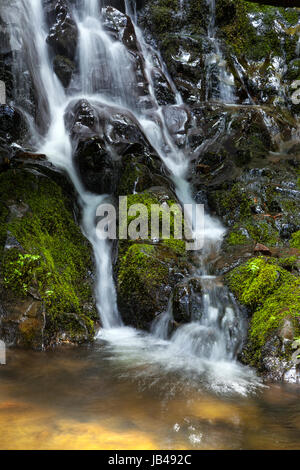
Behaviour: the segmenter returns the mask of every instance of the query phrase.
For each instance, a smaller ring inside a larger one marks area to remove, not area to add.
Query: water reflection
[[[107,348],[100,344],[92,347],[66,348],[45,353],[40,353],[12,350],[8,351],[8,364],[0,368],[0,449],[247,449],[296,449],[300,447],[300,387],[296,385],[283,385],[274,384],[258,390],[247,397],[235,394],[222,395],[199,389],[175,372],[154,376],[152,370],[147,380],[147,366],[144,365],[144,374],[134,373],[134,367],[126,368],[123,363],[113,359]]]

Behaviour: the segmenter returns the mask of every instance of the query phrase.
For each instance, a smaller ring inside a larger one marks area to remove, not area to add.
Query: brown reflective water
[[[120,362],[111,360],[100,346],[90,348],[82,347],[75,349],[65,348],[45,353],[39,353],[16,350],[8,351],[7,366],[0,366],[0,449],[300,449],[300,386],[272,384],[249,396],[215,394],[202,391],[174,374],[163,374],[147,378],[147,371],[143,374],[126,373],[126,367]]]

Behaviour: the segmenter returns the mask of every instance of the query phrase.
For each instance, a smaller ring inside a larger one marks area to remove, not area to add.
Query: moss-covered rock
[[[49,178],[35,171],[16,169],[0,174],[1,238],[1,294],[4,313],[1,319],[1,335],[15,344],[40,348],[63,341],[76,343],[92,339],[97,316],[93,300],[91,275],[92,263],[91,249],[74,220],[72,202],[57,184]]]
[[[149,329],[152,322],[156,316],[167,310],[170,297],[175,284],[192,270],[184,239],[177,239],[178,226],[175,221],[175,215],[171,211],[170,218],[170,238],[162,238],[161,227],[163,213],[176,204],[176,200],[172,198],[172,194],[164,188],[155,187],[141,193],[129,195],[127,202],[128,208],[135,204],[143,204],[147,209],[146,222],[146,239],[129,240],[119,240],[118,258],[116,267],[119,308],[125,323],[143,329]],[[151,239],[151,205],[159,206],[162,210],[157,215],[160,222],[160,230],[157,238]],[[136,216],[128,216],[127,227],[135,220]]]
[[[251,259],[246,263],[231,271],[227,276],[227,281],[230,288],[241,303],[247,306],[251,317],[249,328],[248,341],[244,351],[243,361],[254,366],[269,378],[276,378],[281,374],[281,378],[293,366],[291,345],[293,341],[300,333],[300,279],[296,272],[292,272],[282,267],[283,263],[273,258],[256,257]],[[285,268],[293,269],[296,256],[293,262],[285,264]]]

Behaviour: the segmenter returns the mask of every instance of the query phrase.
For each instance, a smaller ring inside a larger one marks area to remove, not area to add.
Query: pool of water
[[[43,353],[11,349],[7,352],[7,364],[0,367],[0,449],[300,449],[300,386],[284,384],[261,384],[246,391],[209,387],[205,386],[200,376],[193,371],[188,375],[179,369],[167,368],[159,362],[154,366],[153,361],[137,360],[137,354],[143,355],[143,346],[133,357],[99,340],[94,346],[64,347]]]

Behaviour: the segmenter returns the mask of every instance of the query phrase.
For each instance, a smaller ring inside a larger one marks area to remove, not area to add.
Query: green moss
[[[252,219],[252,220],[246,223],[245,227],[251,237],[254,241],[272,246],[277,245],[280,243],[278,231],[274,228],[271,222],[264,221]]]
[[[154,246],[145,244],[133,244],[122,258],[119,271],[118,283],[120,291],[123,297],[127,297],[131,293],[139,293],[141,297],[146,298],[143,296],[151,295],[165,282],[168,276],[168,268],[164,263],[159,261],[155,255],[156,249]]]
[[[234,184],[230,190],[220,192],[219,195],[217,193],[217,198],[221,208],[221,212],[224,213],[228,212],[229,214],[235,211],[239,212],[238,213],[238,218],[242,220],[247,218],[251,216],[251,199],[247,195],[245,191],[243,191],[239,184]]]
[[[240,232],[231,232],[226,240],[228,245],[233,245],[231,246],[238,245],[242,245],[248,242],[249,240],[247,237],[247,236]]]
[[[290,245],[290,246],[295,248],[300,249],[300,231],[296,231],[298,232],[293,233],[291,238]]]
[[[38,255],[22,254],[16,249],[10,249],[5,252],[3,263],[3,274],[4,284],[7,289],[10,289],[20,296],[27,295],[29,287],[34,284],[37,286],[37,274],[40,264],[41,257]]]
[[[137,164],[133,165],[129,163],[127,163],[122,174],[122,175],[118,188],[119,194],[122,195],[129,194],[133,192],[134,188],[134,186],[139,177],[143,174],[144,166],[142,165]]]
[[[282,325],[284,319],[287,317],[292,319],[294,323],[295,329],[298,335],[300,328],[300,279],[281,267],[276,259],[259,257],[250,260],[245,264],[233,270],[227,277],[229,286],[241,303],[249,307],[253,315],[250,324],[248,349],[250,361],[253,365],[258,365],[261,354],[261,350],[271,333]]]
[[[6,241],[7,236],[6,223],[9,214],[9,210],[8,209],[3,202],[0,201],[0,259],[2,259],[4,246]]]
[[[264,345],[270,334],[273,331],[282,325],[283,321],[286,317],[291,318],[293,322],[296,331],[298,335],[300,331],[299,325],[300,315],[300,279],[290,279],[285,282],[268,297],[261,308],[257,309],[254,313],[251,321],[250,330],[251,347],[255,351],[253,359],[258,360],[261,353],[260,349]]]
[[[177,26],[177,22],[175,18],[175,14],[179,9],[179,0],[160,0],[155,2],[151,5],[151,18],[152,22],[155,32],[159,34],[163,34],[167,31],[172,31]]]
[[[187,14],[187,22],[191,25],[191,29],[193,33],[199,33],[203,29],[205,29],[207,25],[207,15],[209,9],[206,0],[190,0],[189,4],[189,8]]]
[[[166,239],[162,241],[163,245],[167,246],[173,250],[174,252],[175,253],[179,255],[184,256],[186,255],[186,246],[185,241],[181,240],[173,239]]]
[[[168,212],[167,207],[171,208],[177,204],[174,208],[175,212],[172,209],[170,212],[170,238],[177,238],[184,233],[184,221],[182,215],[182,224],[179,228],[176,223],[175,225],[176,216],[183,213],[174,199],[164,198],[162,202],[157,194],[146,191],[142,193],[132,194],[127,196],[127,207],[128,209],[135,204],[143,204],[147,209],[147,221],[146,221],[148,228],[147,239],[150,239],[151,233],[151,213],[155,218],[155,213],[159,220],[160,226],[160,237],[162,237],[162,227],[163,213],[167,216]],[[139,214],[136,216],[127,216],[127,226],[129,226],[132,221],[136,219]],[[163,201],[166,204],[165,209],[162,203]]]
[[[2,271],[6,288],[15,292],[20,296],[25,296],[30,286],[36,288],[45,305],[48,319],[48,327],[53,334],[62,327],[67,328],[66,314],[73,313],[77,314],[86,325],[92,335],[93,331],[92,321],[97,317],[95,311],[88,315],[83,314],[83,304],[91,299],[92,295],[91,288],[87,278],[87,269],[92,268],[90,249],[79,228],[75,223],[67,200],[63,194],[61,188],[49,179],[41,176],[37,177],[25,171],[10,172],[0,175],[0,200],[10,201],[11,187],[14,187],[13,200],[28,205],[28,210],[23,217],[16,217],[5,225],[22,247],[22,251],[15,249],[6,251],[2,264]],[[71,324],[69,329],[73,331]]]
[[[290,256],[289,257],[279,258],[278,263],[279,265],[285,269],[290,271],[293,270],[298,270],[300,261],[298,256]]]

